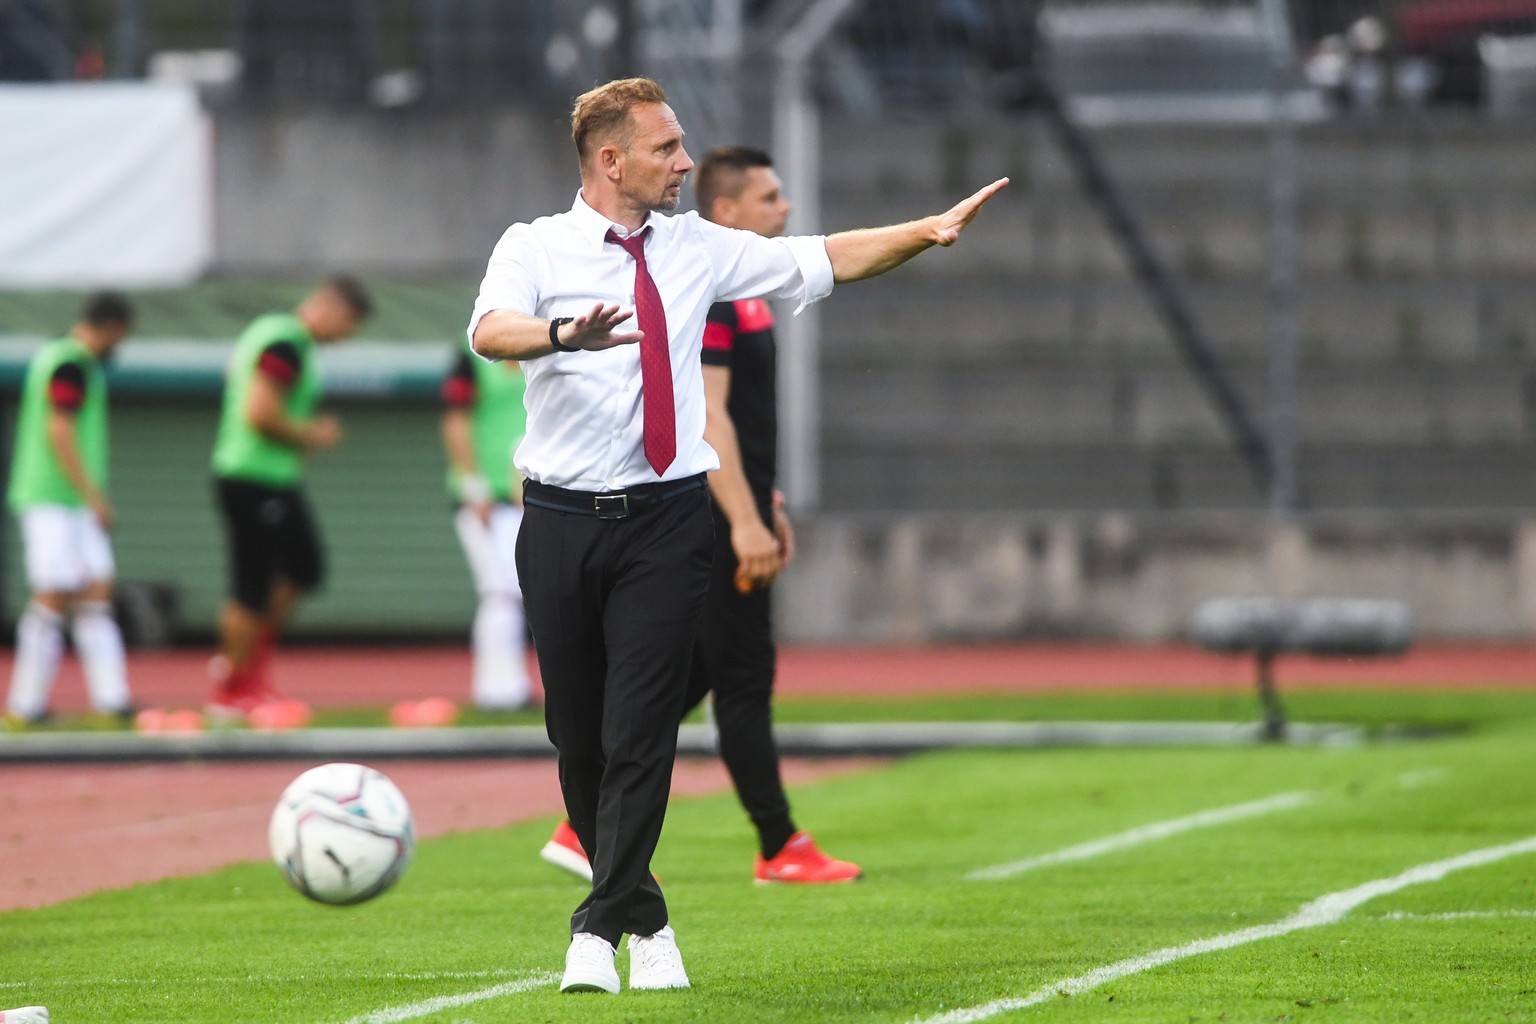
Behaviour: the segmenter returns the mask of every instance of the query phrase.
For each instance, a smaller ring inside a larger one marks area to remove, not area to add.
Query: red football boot
[[[862,877],[862,870],[855,864],[830,858],[820,850],[809,833],[801,831],[794,834],[779,853],[767,861],[759,854],[756,859],[754,881],[758,884],[793,883],[830,883],[855,881]]]
[[[216,655],[208,664],[209,677],[214,684],[213,693],[205,708],[209,721],[214,724],[231,725],[244,723],[255,708],[266,702],[269,698],[248,669],[235,669],[224,655]]]
[[[568,821],[562,820],[542,849],[540,855],[542,859],[579,877],[590,883],[593,879],[592,867],[579,839]]]

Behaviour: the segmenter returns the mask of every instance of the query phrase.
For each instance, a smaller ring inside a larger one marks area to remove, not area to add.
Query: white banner
[[[198,278],[212,256],[213,156],[211,125],[191,88],[178,86],[104,83],[0,86],[0,287],[145,287],[182,285]]]

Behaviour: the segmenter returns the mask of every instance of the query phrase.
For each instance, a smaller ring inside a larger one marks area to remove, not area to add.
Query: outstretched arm
[[[888,227],[861,229],[838,233],[827,237],[826,246],[837,282],[857,281],[880,275],[907,261],[934,245],[947,246],[953,245],[984,204],[1010,182],[1002,177],[942,214]]]

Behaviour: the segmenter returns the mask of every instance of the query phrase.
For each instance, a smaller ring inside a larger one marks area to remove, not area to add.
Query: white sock
[[[113,616],[110,603],[84,600],[76,605],[72,633],[76,649],[81,659],[92,704],[100,711],[117,712],[127,709],[131,701],[126,675],[124,645],[119,627]]]
[[[474,672],[472,694],[475,705],[487,709],[504,709],[520,707],[527,703],[532,693],[524,656],[524,616],[521,598],[502,593],[481,595],[473,627]]]
[[[63,650],[63,617],[35,602],[29,604],[17,624],[16,652],[7,707],[10,713],[25,719],[34,719],[47,713],[52,686],[58,670]]]

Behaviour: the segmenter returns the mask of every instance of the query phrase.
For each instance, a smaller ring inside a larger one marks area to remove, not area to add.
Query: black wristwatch
[[[572,322],[574,318],[570,317],[557,317],[550,320],[549,339],[554,349],[558,351],[567,352],[580,351],[577,348],[563,344],[558,337],[558,330],[562,325]]]

